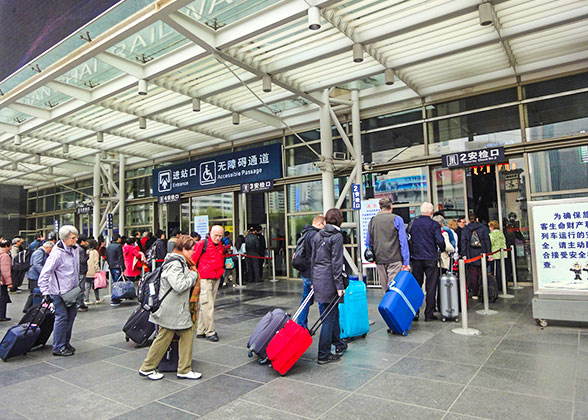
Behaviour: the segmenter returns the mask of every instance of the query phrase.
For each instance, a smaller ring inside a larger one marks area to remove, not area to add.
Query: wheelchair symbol
[[[209,162],[204,162],[200,164],[200,185],[208,185],[216,183],[216,161],[207,161]]]

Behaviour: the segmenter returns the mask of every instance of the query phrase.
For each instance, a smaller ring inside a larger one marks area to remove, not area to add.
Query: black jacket
[[[467,259],[481,255],[483,253],[491,253],[491,242],[487,228],[479,222],[471,222],[463,228],[461,239],[461,247]],[[482,248],[472,248],[470,245],[472,234],[475,229],[482,245]],[[470,263],[474,265],[481,265],[480,260]]]
[[[155,246],[155,259],[158,260],[164,260],[167,254],[167,244],[165,240],[161,239],[157,239],[154,243],[153,246]]]
[[[445,242],[441,233],[441,226],[429,216],[420,216],[413,221],[410,232],[412,245],[411,248],[411,259],[429,261],[436,261],[439,257],[439,249],[441,252],[445,251]]]
[[[82,276],[86,274],[88,270],[88,262],[89,256],[87,253],[87,248],[84,247],[80,245],[78,248],[79,252],[79,275]]]
[[[264,235],[260,234],[257,235],[258,243],[258,251],[260,256],[265,256],[265,251],[266,253],[267,247],[265,237]]]
[[[259,241],[257,235],[253,233],[249,233],[245,238],[246,252],[249,255],[260,256],[259,243]]]
[[[304,244],[303,242],[304,250],[304,255],[308,263],[306,269],[300,272],[300,277],[311,278],[311,268],[312,244],[312,240],[313,238],[319,230],[311,225],[305,225],[301,233],[302,236],[306,235],[304,238]]]
[[[150,249],[152,245],[156,242],[157,238],[154,236],[152,236],[146,241],[145,246],[145,252]]]
[[[312,238],[311,277],[315,295],[315,300],[321,303],[330,303],[337,295],[337,290],[345,290],[345,272],[343,250],[343,236],[339,227],[328,224]]]
[[[106,258],[110,269],[119,269],[124,270],[124,260],[122,250],[122,244],[114,242],[107,247],[106,252]]]

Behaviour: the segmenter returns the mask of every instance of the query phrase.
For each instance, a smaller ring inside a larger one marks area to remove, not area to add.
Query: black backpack
[[[153,271],[147,274],[139,285],[138,292],[138,299],[142,307],[147,311],[153,313],[158,310],[162,302],[172,290],[172,287],[165,293],[163,297],[159,298],[162,269],[174,260],[169,260]],[[183,266],[186,263],[179,259],[173,259],[179,261]]]
[[[305,249],[304,244],[307,233],[306,231],[297,241],[295,250],[292,256],[292,265],[295,269],[299,271],[303,271],[308,268],[308,259],[305,253]]]
[[[19,252],[16,257],[12,262],[12,272],[25,272],[30,269],[30,264],[31,252],[27,249],[26,249]]]
[[[149,268],[152,268],[153,264],[154,259],[155,261],[156,247],[154,242],[148,250],[147,250],[145,254],[146,258],[146,263]]]

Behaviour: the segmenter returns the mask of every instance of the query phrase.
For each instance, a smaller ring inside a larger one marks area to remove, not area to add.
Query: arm
[[[96,272],[100,271],[100,256],[97,250],[93,250],[90,256],[91,262],[93,265],[95,273]]]
[[[410,254],[407,235],[406,231],[402,217],[396,217],[394,221],[394,225],[398,231],[398,235],[400,244],[400,248],[403,262],[402,270],[410,270]]]
[[[178,293],[182,293],[192,287],[195,283],[198,277],[197,271],[185,270],[184,265],[185,264],[175,261],[166,268],[166,274],[168,282],[173,290]]]
[[[331,253],[332,261],[332,267],[334,282],[340,297],[345,288],[344,284],[343,273],[344,262],[343,249],[343,236],[339,234],[333,236],[332,243]]]
[[[438,226],[434,228],[435,241],[441,252],[445,251],[446,249],[445,241],[441,232],[441,230]]]
[[[42,251],[38,252],[34,252],[31,257],[31,267],[35,267],[36,270],[40,273],[41,270],[43,266],[43,256]]]
[[[0,267],[2,283],[4,285],[10,285],[12,284],[11,277],[11,263],[10,256],[7,254],[1,254],[0,257]]]
[[[53,254],[57,251],[50,252],[50,254],[42,269],[38,279],[38,286],[41,292],[41,294],[45,295],[49,294],[49,284],[52,275],[55,271],[57,260],[56,254]]]
[[[446,232],[442,232],[442,235],[444,239],[445,247],[445,251],[449,253],[453,253],[455,250],[453,246],[451,244],[449,238],[449,234]]]

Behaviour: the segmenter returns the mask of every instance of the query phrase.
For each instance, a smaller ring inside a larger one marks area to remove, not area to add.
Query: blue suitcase
[[[367,296],[367,292],[365,283],[359,280],[358,276],[349,276],[350,281],[349,286],[345,289],[344,302],[339,304],[339,315],[341,334],[341,338],[348,338],[361,336],[365,336],[369,331],[369,322]]]
[[[27,324],[23,324],[12,327],[8,330],[0,343],[0,357],[3,361],[7,361],[11,357],[26,354],[32,347],[37,340],[42,330],[35,325]]]
[[[403,335],[407,334],[416,315],[424,300],[424,293],[413,275],[407,271],[402,271],[388,284],[388,289],[379,305],[378,309],[384,320],[390,329],[395,333]]]

